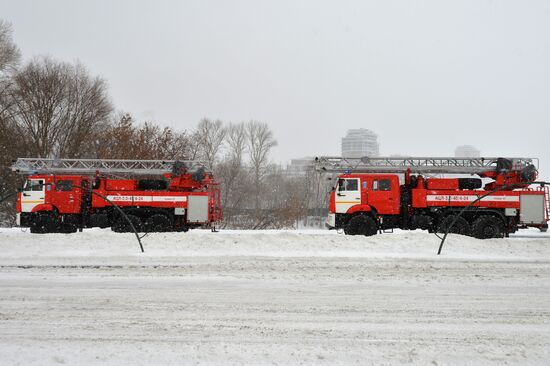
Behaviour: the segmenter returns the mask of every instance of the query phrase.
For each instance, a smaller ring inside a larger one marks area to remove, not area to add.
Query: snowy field
[[[141,253],[133,234],[115,234],[107,230],[90,230],[70,235],[57,234],[33,235],[18,229],[0,229],[0,365],[90,365],[297,364],[326,365],[351,364],[492,365],[515,364],[550,365],[550,235],[531,230],[507,239],[485,241],[450,235],[440,257],[435,255],[440,241],[433,235],[421,232],[400,232],[372,237],[350,237],[326,231],[205,232],[150,234],[143,238],[146,253]]]

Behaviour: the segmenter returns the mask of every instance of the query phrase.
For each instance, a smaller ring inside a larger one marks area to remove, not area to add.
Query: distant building
[[[373,157],[379,156],[379,145],[377,139],[378,135],[370,130],[361,128],[362,129],[352,129],[348,130],[347,135],[341,139],[341,148],[342,156],[345,157],[357,158],[366,156]]]
[[[314,165],[314,157],[303,157],[305,158],[292,159],[286,169],[286,174],[289,176],[302,176],[306,175],[306,172],[313,169]]]
[[[469,145],[461,145],[463,146],[458,146],[455,150],[455,157],[476,158],[480,157],[480,150],[479,150],[473,146]]]

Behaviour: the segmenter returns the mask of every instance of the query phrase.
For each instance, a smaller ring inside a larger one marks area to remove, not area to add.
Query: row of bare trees
[[[0,198],[4,196],[21,184],[20,178],[9,170],[12,160],[21,157],[50,157],[69,158],[202,160],[208,164],[222,185],[222,198],[224,209],[224,226],[255,229],[289,227],[306,214],[315,190],[314,181],[308,176],[294,178],[289,176],[277,165],[270,163],[270,154],[277,143],[267,123],[256,121],[226,124],[219,120],[202,119],[193,130],[181,132],[149,122],[139,123],[128,113],[115,112],[108,95],[106,82],[99,77],[92,76],[82,64],[61,62],[50,57],[37,57],[21,65],[20,50],[12,40],[12,30],[9,24],[0,20]],[[6,200],[0,207],[0,223],[13,224],[14,210],[13,200]]]
[[[222,182],[222,198],[224,209],[224,226],[228,227],[256,229],[290,227],[306,213],[307,205],[303,192],[307,187],[301,179],[289,177],[278,165],[270,163],[270,152],[277,144],[272,132],[267,124],[258,121],[224,124],[218,120],[202,119],[191,137],[197,144],[192,156],[205,161],[212,167],[215,175]]]

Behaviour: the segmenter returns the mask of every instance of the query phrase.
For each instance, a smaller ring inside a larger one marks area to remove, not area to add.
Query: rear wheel
[[[504,236],[504,225],[501,219],[493,216],[486,215],[478,217],[473,223],[472,226],[472,235],[478,239],[501,238]]]
[[[371,236],[377,234],[378,227],[376,223],[372,217],[363,215],[357,215],[359,216],[352,217],[344,228],[345,235],[360,235]]]
[[[60,232],[63,233],[73,233],[77,232],[78,228],[77,224],[69,222],[61,224],[60,228]]]
[[[449,215],[442,220],[439,226],[438,231],[440,233],[444,233],[448,231],[449,233],[463,235],[470,235],[470,226],[466,219],[460,216],[454,215]]]
[[[154,214],[146,220],[144,227],[146,232],[164,232],[169,231],[172,225],[170,219],[166,215],[160,214]]]
[[[133,232],[132,227],[128,221],[131,221],[134,227],[138,232],[142,231],[142,223],[139,217],[131,214],[127,214],[127,219],[125,216],[121,216],[116,220],[111,229],[116,232]]]
[[[80,223],[78,217],[71,215],[67,215],[63,216],[63,221],[60,223],[59,228],[59,232],[62,233],[73,233],[77,232]]]

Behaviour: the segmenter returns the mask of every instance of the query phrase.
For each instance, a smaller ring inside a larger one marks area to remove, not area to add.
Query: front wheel
[[[59,224],[57,218],[54,213],[46,212],[38,212],[30,224],[30,229],[31,233],[35,233],[40,234],[56,232]]]
[[[372,217],[364,215],[357,215],[359,216],[352,217],[344,228],[344,233],[347,235],[360,235],[371,236],[376,234],[378,230],[378,225]]]

